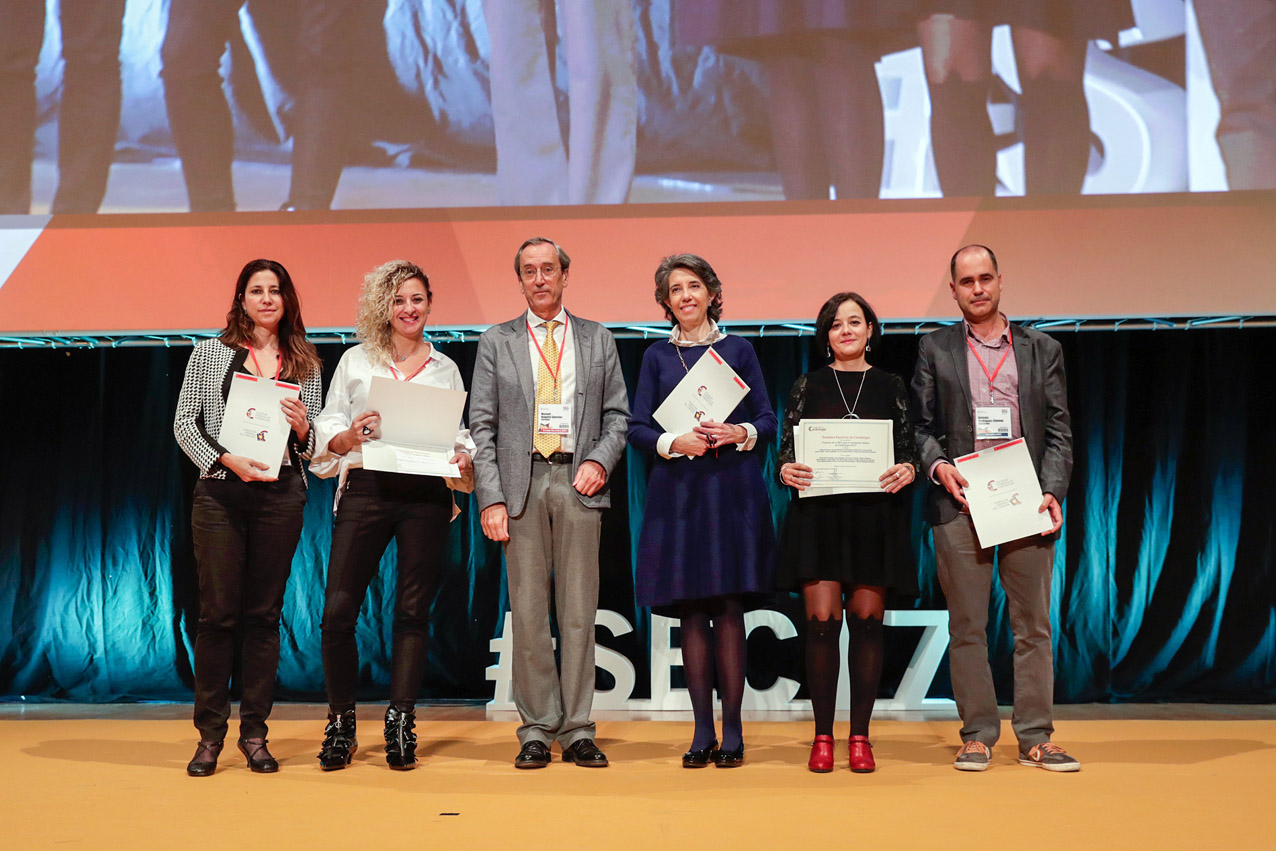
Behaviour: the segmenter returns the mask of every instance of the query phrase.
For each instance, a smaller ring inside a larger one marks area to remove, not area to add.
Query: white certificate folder
[[[690,369],[669,395],[654,412],[653,418],[667,432],[677,435],[690,433],[701,420],[724,422],[747,395],[750,388],[711,346]]]
[[[300,385],[239,372],[235,372],[232,378],[218,440],[222,447],[230,454],[243,456],[270,466],[265,475],[277,478],[291,429],[282,409],[281,402],[284,398],[300,398]]]
[[[794,429],[796,461],[811,467],[814,471],[812,486],[798,492],[800,498],[847,493],[882,493],[880,476],[894,464],[893,421],[888,419],[802,419]]]
[[[362,448],[364,469],[422,475],[460,477],[459,466],[448,462],[455,454],[455,443],[467,395],[465,391],[428,386],[381,376],[373,376],[366,409],[378,412],[381,419],[378,431]]]
[[[956,459],[955,466],[968,483],[965,494],[981,548],[986,548],[1047,531],[1053,526],[1048,512],[1039,512],[1043,497],[1038,477],[1024,439],[1018,438]]]

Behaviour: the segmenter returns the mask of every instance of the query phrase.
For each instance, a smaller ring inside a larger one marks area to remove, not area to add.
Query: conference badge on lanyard
[[[546,391],[538,382],[536,412],[536,433],[540,435],[571,436],[572,408],[570,403],[539,400]],[[563,345],[558,347],[556,364],[552,365],[528,322],[528,329],[545,371],[553,383],[551,398],[561,399],[561,389],[562,361],[566,347],[566,323],[564,323],[564,336]],[[552,343],[552,338],[547,341]]]
[[[1014,348],[1010,330],[1007,327],[1007,343],[1006,350],[995,368],[990,371],[972,342],[967,338],[968,345],[988,380],[988,405],[976,405],[974,409],[975,436],[976,440],[1004,440],[1012,437],[1011,408],[1007,406],[996,406],[992,391],[993,383]]]

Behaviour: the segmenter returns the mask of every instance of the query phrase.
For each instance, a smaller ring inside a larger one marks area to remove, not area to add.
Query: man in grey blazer
[[[953,764],[958,770],[981,771],[989,767],[992,747],[1000,736],[1000,722],[987,648],[986,632],[994,555],[1007,597],[1014,639],[1014,727],[1021,763],[1056,771],[1077,771],[1080,763],[1051,742],[1054,680],[1049,607],[1055,544],[1073,460],[1064,366],[1059,342],[1035,330],[1010,324],[999,308],[1002,280],[994,253],[983,245],[968,245],[956,251],[950,264],[952,294],[964,320],[923,337],[911,386],[916,439],[923,469],[933,485],[927,492],[926,514],[933,529],[938,575],[950,609],[950,667],[954,692],[962,722],[962,745]],[[1049,532],[981,550],[962,490],[968,485],[951,460],[1019,436],[1025,439],[1045,497],[1038,511],[1049,513],[1053,525]]]
[[[516,255],[514,268],[530,310],[510,321],[491,327],[480,336],[470,398],[470,429],[477,448],[474,458],[477,496],[484,535],[505,545],[513,633],[512,690],[520,714],[518,768],[543,768],[551,762],[550,746],[558,740],[565,761],[588,767],[606,767],[607,757],[594,743],[595,727],[590,718],[595,678],[594,627],[598,596],[598,549],[602,510],[610,505],[608,477],[624,451],[629,413],[628,398],[612,334],[604,326],[568,313],[561,305],[569,279],[570,257],[550,239],[527,239]],[[561,669],[556,665],[550,626],[551,583],[560,638]]]

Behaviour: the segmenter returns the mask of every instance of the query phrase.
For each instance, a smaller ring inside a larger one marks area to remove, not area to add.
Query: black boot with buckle
[[[348,766],[358,746],[356,735],[356,717],[355,710],[351,709],[343,712],[330,712],[320,753],[318,757],[321,767],[324,771],[342,769]]]
[[[390,768],[397,770],[410,770],[416,767],[415,749],[417,742],[417,737],[414,731],[414,710],[403,711],[391,705],[386,711],[384,736],[386,743],[386,760]]]

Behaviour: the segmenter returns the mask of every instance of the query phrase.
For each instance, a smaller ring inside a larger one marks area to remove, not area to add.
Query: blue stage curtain
[[[1056,558],[1054,605],[1058,701],[1201,700],[1269,700],[1276,695],[1276,590],[1274,586],[1276,497],[1268,481],[1276,467],[1269,364],[1276,331],[1259,329],[1059,334],[1067,360],[1076,463]],[[190,699],[190,658],[197,603],[189,533],[190,496],[196,472],[171,438],[172,415],[189,348],[0,351],[0,604],[0,697],[80,700]],[[447,564],[432,617],[430,662],[422,699],[484,699],[492,693],[484,674],[508,599],[499,547],[484,540],[470,497],[459,495],[462,512],[449,531]],[[322,700],[319,624],[331,528],[332,482],[312,478],[305,530],[294,563],[283,614],[280,698]],[[631,450],[611,481],[614,504],[603,525],[601,606],[624,614],[635,630],[620,638],[600,629],[600,641],[631,659],[638,669],[637,697],[646,695],[649,620],[633,603],[633,558],[645,496],[646,459]],[[394,569],[392,546],[368,595],[358,634],[363,698],[384,698],[388,688]],[[794,377],[822,362],[805,338],[754,338],[771,397],[780,412]],[[750,680],[762,688],[781,675],[802,680],[800,637],[781,642],[761,632],[750,643]],[[1000,698],[1012,698],[1012,647],[1003,592],[996,586],[988,635]],[[942,608],[929,531],[921,521],[917,492],[914,531],[922,597],[898,604]],[[892,335],[875,345],[875,364],[907,377],[915,358],[916,338]],[[775,479],[775,447],[762,447],[777,525],[781,528],[789,497]],[[891,630],[887,679],[898,676],[911,650],[908,630]],[[632,387],[647,340],[621,340],[621,362]],[[448,345],[468,382],[475,345]],[[802,625],[800,601],[782,594],[772,602]],[[323,346],[329,374],[342,348]],[[943,668],[931,694],[950,694]]]

